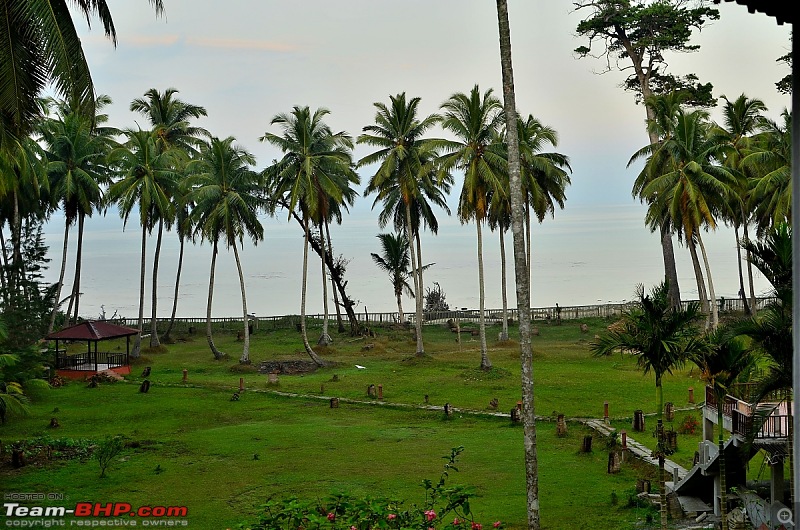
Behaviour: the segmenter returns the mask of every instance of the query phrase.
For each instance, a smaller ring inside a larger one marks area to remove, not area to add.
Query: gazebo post
[[[95,346],[94,351],[94,358],[95,372],[99,371],[98,370],[98,349],[97,351],[98,345],[98,341],[94,341]]]
[[[127,336],[126,337],[126,357],[125,361],[126,367],[130,365],[129,357],[130,343],[130,335],[129,335]]]

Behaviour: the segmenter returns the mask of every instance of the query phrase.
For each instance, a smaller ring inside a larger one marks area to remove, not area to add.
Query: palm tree
[[[505,193],[503,182],[508,169],[498,131],[503,119],[502,106],[499,100],[492,95],[492,88],[482,94],[476,84],[469,94],[457,93],[440,106],[443,111],[442,128],[454,134],[457,140],[442,142],[445,153],[438,160],[442,171],[463,170],[465,176],[459,200],[459,217],[462,223],[475,219],[477,229],[479,286],[479,323],[481,350],[481,369],[490,370],[492,366],[487,352],[485,321],[485,295],[481,225],[486,221],[492,195]]]
[[[108,201],[118,203],[120,213],[125,227],[132,212],[138,208],[140,222],[142,229],[138,333],[131,354],[134,358],[139,356],[143,326],[146,244],[147,234],[151,232],[157,218],[172,218],[174,205],[171,201],[179,179],[174,170],[174,151],[164,151],[158,148],[156,138],[153,134],[147,131],[127,129],[123,132],[128,139],[124,146],[114,149],[110,155],[110,163],[122,170],[123,177],[109,188]]]
[[[685,112],[681,108],[677,113],[673,135],[659,144],[650,144],[633,155],[631,162],[646,154],[650,155],[644,172],[651,172],[651,178],[641,191],[642,196],[651,204],[651,210],[662,219],[666,218],[681,228],[680,232],[690,250],[695,268],[699,291],[702,299],[704,286],[695,249],[697,244],[701,250],[708,282],[711,315],[710,324],[715,329],[718,323],[718,312],[710,266],[699,228],[716,229],[716,216],[725,208],[734,192],[735,178],[728,169],[713,163],[715,159],[721,158],[722,146],[708,134],[707,112],[699,110]]]
[[[95,91],[81,43],[73,22],[70,5],[74,5],[88,21],[94,15],[101,21],[105,35],[116,44],[116,31],[106,0],[68,2],[64,0],[6,0],[0,13],[2,29],[0,40],[0,79],[5,80],[0,86],[0,151],[14,150],[13,145],[21,142],[33,131],[34,125],[43,112],[37,98],[51,83],[57,94],[84,107],[89,117],[95,114]],[[158,15],[163,11],[162,0],[150,0]]]
[[[695,330],[693,324],[699,315],[699,305],[691,301],[685,308],[672,307],[669,297],[669,290],[666,280],[646,294],[642,285],[637,286],[638,305],[623,315],[621,328],[607,331],[591,344],[591,350],[595,356],[607,356],[617,351],[623,351],[636,356],[637,364],[645,375],[652,371],[655,377],[657,417],[661,427],[664,405],[663,398],[662,379],[667,374],[671,374],[674,368],[682,365],[689,359],[703,351],[703,343],[695,337]],[[658,448],[660,476],[661,510],[662,529],[666,524],[666,495],[664,467],[665,452]],[[659,440],[660,447],[663,440]]]
[[[517,122],[521,169],[524,189],[527,196],[525,216],[526,220],[528,268],[532,268],[531,233],[531,218],[530,213],[531,207],[540,224],[548,214],[553,218],[556,205],[563,210],[566,199],[565,188],[572,183],[567,171],[571,171],[568,156],[554,152],[541,152],[549,145],[556,148],[558,144],[558,134],[553,128],[543,124],[531,115],[524,120],[520,117]]]
[[[720,96],[725,102],[723,109],[723,125],[716,127],[713,134],[717,141],[725,146],[722,162],[736,177],[736,194],[731,196],[733,203],[729,207],[729,219],[734,228],[738,260],[737,261],[739,275],[741,296],[745,306],[746,313],[751,315],[751,309],[755,304],[755,297],[751,262],[748,255],[747,264],[750,298],[745,295],[739,230],[742,226],[744,238],[749,239],[748,227],[752,214],[746,210],[750,188],[742,163],[745,157],[752,151],[753,135],[762,129],[765,122],[762,113],[768,109],[760,99],[751,99],[742,94],[732,102],[726,96]]]
[[[529,530],[540,530],[540,518],[538,482],[538,459],[535,417],[534,384],[531,342],[530,299],[530,273],[526,262],[523,219],[523,212],[525,203],[524,188],[521,176],[519,142],[513,73],[507,0],[497,0],[499,40],[508,158],[509,190],[511,213],[511,226],[513,237],[514,259],[519,329],[522,398],[523,404],[523,430],[528,526]]]
[[[353,145],[351,137],[343,132],[334,133],[322,119],[330,112],[322,107],[312,113],[308,107],[294,106],[292,113],[276,115],[269,124],[282,126],[282,136],[267,132],[260,139],[279,147],[285,156],[264,171],[273,205],[282,202],[288,206],[289,217],[297,209],[300,213],[304,230],[304,241],[301,310],[301,331],[305,350],[319,367],[325,364],[309,344],[305,320],[309,232],[309,225],[312,220],[326,218],[330,208],[330,201],[342,204],[344,182],[358,183],[358,177],[352,166],[351,150]]]
[[[173,300],[173,305],[170,320],[166,330],[161,338],[162,342],[171,342],[171,331],[174,325],[177,310],[179,289],[186,241],[189,240],[194,244],[194,226],[190,215],[191,209],[186,200],[185,195],[178,192],[176,214],[175,222],[176,230],[179,240],[179,252]]]
[[[750,205],[754,212],[760,233],[781,222],[789,222],[791,218],[791,126],[792,114],[787,110],[783,110],[781,123],[765,119],[763,132],[755,136],[754,150],[743,159],[742,165],[746,172],[754,178],[754,186],[752,190]]]
[[[188,165],[187,172],[191,175],[188,180],[190,191],[184,201],[194,203],[191,215],[202,237],[212,242],[213,250],[207,310],[207,340],[216,360],[224,356],[214,345],[211,328],[211,309],[217,248],[220,238],[228,249],[233,249],[240,283],[244,328],[244,347],[239,363],[250,364],[249,349],[250,344],[245,286],[238,247],[242,243],[245,235],[249,235],[254,244],[263,239],[263,229],[256,212],[265,205],[258,184],[258,175],[248,167],[255,164],[255,158],[247,151],[234,145],[235,138],[229,137],[224,139],[212,138],[208,145],[203,147],[199,157]]]
[[[69,231],[72,224],[78,223],[78,243],[76,257],[75,276],[67,316],[67,325],[70,320],[70,311],[74,304],[74,320],[78,317],[84,219],[100,207],[103,200],[103,186],[110,182],[111,177],[107,162],[108,155],[115,144],[113,137],[117,132],[114,128],[97,126],[107,120],[107,115],[86,116],[78,109],[72,109],[65,101],[58,104],[53,103],[58,113],[57,117],[43,122],[40,132],[45,148],[46,164],[49,180],[50,199],[54,206],[60,203],[65,215],[65,228],[61,267],[55,295],[55,301],[47,332],[52,332],[60,303],[66,263]],[[98,96],[95,108],[99,111],[112,100],[107,96]]]
[[[175,97],[178,91],[172,87],[161,93],[154,87],[145,92],[145,97],[135,99],[131,102],[130,110],[142,114],[147,117],[153,129],[157,148],[163,151],[171,150],[175,152],[174,161],[176,171],[180,172],[188,161],[190,156],[196,153],[196,148],[201,136],[209,136],[209,132],[202,128],[191,126],[188,120],[208,115],[205,108],[185,102]],[[159,218],[157,240],[153,265],[152,282],[150,348],[159,347],[159,340],[157,328],[157,301],[158,269],[164,223],[170,228],[174,219]]]
[[[700,378],[712,391],[715,397],[717,405],[718,444],[720,488],[720,518],[723,530],[728,530],[727,513],[727,493],[725,455],[724,446],[723,405],[730,390],[736,382],[744,382],[751,374],[756,364],[756,357],[750,349],[746,348],[742,340],[734,336],[731,330],[719,329],[708,336],[708,345],[701,350],[693,360],[700,370]]]
[[[431,178],[436,150],[437,141],[424,138],[426,131],[439,121],[439,116],[431,115],[421,119],[417,117],[420,98],[412,98],[407,101],[405,93],[390,97],[390,105],[377,102],[373,104],[377,110],[374,124],[363,127],[364,132],[356,141],[379,149],[358,161],[358,167],[379,163],[378,168],[367,184],[364,194],[377,193],[373,206],[383,200],[387,219],[402,210],[402,225],[410,244],[420,232],[414,230],[415,223],[419,228],[420,218],[415,216],[413,212],[431,208],[424,198],[437,194]],[[413,244],[408,245],[412,264],[415,300],[416,304],[415,319],[416,356],[425,356],[422,332],[422,263],[419,254],[419,239],[416,252]]]
[[[380,269],[389,274],[398,306],[399,323],[406,322],[402,306],[402,295],[404,291],[413,298],[414,294],[407,280],[411,274],[411,265],[409,255],[409,242],[405,234],[382,233],[377,236],[381,244],[382,254],[371,253],[372,260]]]

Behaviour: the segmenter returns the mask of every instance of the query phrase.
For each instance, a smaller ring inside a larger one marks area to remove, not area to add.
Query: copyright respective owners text
[[[3,504],[0,513],[0,520],[4,528],[38,528],[83,527],[103,528],[110,527],[154,527],[167,528],[190,527],[188,506],[167,506],[158,504],[146,505],[136,505],[126,502],[91,502],[83,500],[78,502],[70,502],[69,496],[62,493],[18,492],[12,492],[3,494]]]

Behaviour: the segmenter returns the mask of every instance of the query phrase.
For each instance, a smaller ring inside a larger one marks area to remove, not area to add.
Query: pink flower
[[[482,530],[482,524],[474,522],[472,522],[471,526],[471,530]]]
[[[327,519],[332,522],[335,521],[336,516],[333,512],[329,512],[327,515]]]
[[[503,524],[499,521],[496,521],[493,525],[494,528],[500,528],[502,525]]]
[[[460,524],[461,522],[456,516],[453,521],[453,525],[456,526]]]
[[[428,510],[423,513],[426,517],[427,521],[432,521],[436,518],[436,514],[434,510]]]
[[[396,519],[397,515],[393,513],[391,513],[387,515],[387,519],[391,521],[392,520]]]

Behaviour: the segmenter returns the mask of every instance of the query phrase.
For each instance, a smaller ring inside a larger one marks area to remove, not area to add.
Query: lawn
[[[270,497],[322,498],[333,491],[393,497],[420,504],[423,478],[438,479],[450,448],[464,446],[457,472],[450,475],[449,483],[475,486],[478,497],[470,504],[481,522],[503,521],[509,529],[525,525],[525,493],[521,428],[505,417],[494,417],[489,402],[497,398],[499,411],[506,412],[520,399],[517,345],[490,343],[493,372],[480,372],[477,342],[461,340],[444,327],[432,326],[425,329],[427,357],[413,357],[414,345],[405,331],[380,329],[377,337],[357,340],[342,335],[322,355],[336,365],[302,375],[280,375],[277,385],[268,385],[266,376],[236,362],[243,346],[231,332],[214,335],[217,344],[230,358],[215,362],[202,336],[189,336],[159,352],[146,352],[127,382],[102,384],[95,389],[79,381],[36,394],[28,417],[12,417],[0,430],[4,451],[0,480],[4,492],[42,492],[64,494],[63,506],[83,501],[188,507],[187,524],[202,529],[228,528],[253,519],[260,504]],[[652,413],[655,397],[653,376],[642,376],[630,355],[596,359],[589,353],[589,341],[608,324],[600,319],[588,321],[589,333],[581,333],[577,323],[540,327],[541,335],[534,338],[537,414],[544,416],[601,417],[605,400],[609,402],[612,417],[623,423],[638,407]],[[543,527],[550,529],[593,528],[598,530],[640,527],[649,510],[625,507],[637,478],[653,473],[646,465],[626,464],[620,474],[606,474],[607,454],[600,438],[591,454],[578,453],[586,429],[571,421],[567,437],[556,437],[554,422],[542,420],[537,425]],[[125,435],[128,446],[100,480],[97,461],[87,458],[60,459],[57,453],[30,455],[30,465],[14,470],[9,464],[9,447],[21,440],[43,436],[77,446],[96,443],[107,435]],[[296,331],[259,331],[252,337],[251,356],[254,366],[265,360],[306,358]],[[665,380],[665,399],[685,406],[688,386],[701,387],[690,371],[680,371]],[[138,393],[142,367],[152,366],[150,392]],[[459,411],[449,419],[439,410],[422,410],[426,394],[429,406],[453,405]],[[367,396],[368,385],[382,385],[383,403]],[[231,399],[242,377],[246,389],[235,402]],[[341,397],[340,408],[330,408],[328,397]],[[48,428],[52,417],[58,418],[59,429]],[[183,369],[188,371],[187,384],[182,382]]]

